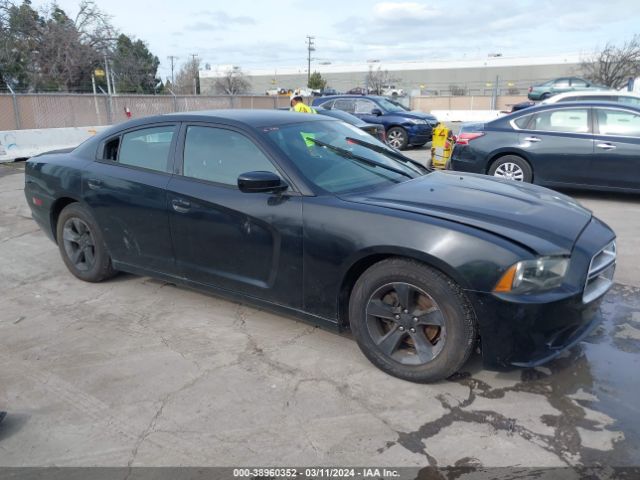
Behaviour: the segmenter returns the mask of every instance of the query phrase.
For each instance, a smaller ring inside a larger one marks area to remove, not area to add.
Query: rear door
[[[592,177],[591,184],[599,186],[623,188],[640,189],[640,115],[637,111],[627,110],[620,108],[609,108],[595,107],[595,145]]]
[[[353,114],[355,113],[355,99],[351,98],[342,98],[336,99],[333,104],[332,109],[341,110]]]
[[[222,125],[200,124],[186,124],[183,128],[177,155],[181,173],[172,178],[168,186],[171,231],[174,243],[176,262],[182,276],[189,280],[297,308],[302,307],[302,197],[291,190],[283,194],[261,193],[242,193],[237,186],[237,179],[240,174],[252,171],[270,171],[284,177],[273,161],[273,157],[253,138],[244,132]]]
[[[556,108],[546,110],[526,116],[527,120],[522,117],[516,120],[516,127],[520,129],[518,137],[519,145],[528,155],[531,161],[535,183],[576,184],[582,184],[591,177],[589,171],[593,154],[593,138],[591,124],[591,115],[589,107],[572,107],[568,105],[560,106]]]
[[[165,189],[170,179],[178,127],[178,123],[167,123],[134,128],[110,137],[99,147],[97,160],[89,164],[83,174],[83,199],[89,205],[101,228],[112,258],[116,261],[164,273],[174,273],[173,254],[169,227]]]

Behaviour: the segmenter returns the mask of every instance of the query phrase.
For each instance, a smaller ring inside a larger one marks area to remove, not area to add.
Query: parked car
[[[406,94],[403,89],[399,88],[394,85],[386,85],[382,87],[381,95],[385,96],[394,97],[402,97],[406,95]]]
[[[334,88],[329,87],[319,90],[319,95],[317,96],[325,96],[338,95],[338,93]]]
[[[636,107],[640,107],[640,95],[632,92],[624,92],[613,90],[597,91],[580,91],[568,92],[556,95],[553,96],[539,103],[542,104],[551,104],[564,102],[585,101],[600,101],[615,102]]]
[[[384,127],[379,124],[373,124],[367,123],[354,115],[348,113],[340,110],[328,110],[321,107],[314,107],[317,113],[338,119],[355,126],[368,133],[382,142],[386,142],[386,135]]]
[[[479,342],[487,366],[536,366],[553,358],[591,332],[600,318],[592,316],[611,283],[615,262],[615,233],[571,199],[540,187],[451,172],[429,172],[403,160],[397,153],[358,129],[326,116],[263,110],[236,110],[169,114],[134,120],[106,129],[70,152],[42,154],[26,161],[24,191],[34,219],[58,247],[64,263],[73,275],[88,282],[104,281],[120,271],[155,277],[301,317],[311,322],[340,330],[350,328],[363,353],[380,369],[409,381],[426,382],[446,378],[460,369]]]
[[[555,188],[567,187],[634,192],[640,191],[640,108],[609,102],[563,102],[555,104],[537,106],[505,116],[484,124],[464,124],[461,129],[451,158],[451,168],[455,170],[487,174],[511,180],[534,183]]]
[[[592,89],[599,90],[607,90],[610,88],[608,87],[596,84],[584,79],[576,77],[562,77],[545,82],[541,84],[529,87],[528,96],[529,100],[544,100],[560,93],[571,91]]]
[[[359,95],[366,95],[368,94],[368,90],[366,88],[362,87],[354,87],[346,92],[346,94]]]
[[[342,95],[337,96],[317,98],[313,100],[313,106],[321,106],[326,109],[333,110],[342,110],[357,116],[367,123],[381,124],[385,127],[387,142],[390,146],[402,150],[410,145],[421,146],[431,141],[432,129],[439,123],[433,115],[408,109],[399,103],[380,96],[368,96]]]

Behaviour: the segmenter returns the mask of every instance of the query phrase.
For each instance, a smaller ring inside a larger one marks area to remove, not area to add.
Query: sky
[[[306,67],[306,35],[315,36],[314,65],[321,70],[322,64],[359,63],[369,60],[384,62],[483,58],[492,53],[500,53],[506,56],[539,56],[574,53],[587,55],[608,42],[620,44],[640,31],[640,0],[458,0],[451,2],[431,1],[323,0],[233,1],[203,0],[94,0],[101,9],[112,16],[112,22],[121,32],[144,41],[161,62],[159,73],[164,79],[170,75],[168,55],[178,56],[177,66],[197,54],[203,65],[237,65],[249,72],[256,68]],[[57,0],[58,5],[72,17],[77,13],[79,0]],[[43,7],[50,1],[32,0],[34,8]]]

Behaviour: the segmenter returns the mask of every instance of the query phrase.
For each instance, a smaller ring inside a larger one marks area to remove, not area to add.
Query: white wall
[[[18,130],[0,131],[0,162],[11,162],[18,158],[27,158],[47,151],[65,148],[75,147],[90,137],[110,127],[104,126],[90,126],[88,127],[54,128],[46,129]]]

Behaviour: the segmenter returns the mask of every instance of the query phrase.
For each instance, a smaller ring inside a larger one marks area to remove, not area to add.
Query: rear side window
[[[337,99],[333,105],[333,109],[336,109],[341,110],[350,113],[355,113],[355,100],[351,99]]]
[[[325,109],[331,109],[333,105],[334,101],[335,100],[331,100],[320,103],[319,102],[319,106]]]
[[[568,78],[561,78],[554,81],[553,86],[557,88],[569,87],[570,83]]]
[[[377,107],[372,101],[365,99],[357,99],[355,106],[355,114],[370,114]]]
[[[628,111],[609,109],[596,109],[600,135],[632,136],[636,137],[640,136],[640,115]]]
[[[124,134],[120,141],[120,149],[118,157],[118,163],[152,170],[162,172],[169,172],[169,156],[171,143],[177,127],[171,125],[138,130]]]
[[[587,87],[587,83],[585,80],[577,78],[573,78],[571,81],[571,85],[575,87]]]
[[[532,117],[532,115],[525,115],[514,120],[515,125],[520,129],[526,129]]]
[[[587,133],[590,131],[589,124],[588,109],[568,109],[549,110],[536,114],[533,120],[528,126],[529,129],[544,131],[572,133]]]
[[[188,126],[184,149],[184,157],[183,176],[229,185],[237,186],[237,180],[240,174],[255,171],[267,171],[279,174],[271,162],[259,148],[246,136],[237,132],[220,128],[197,126]]]

